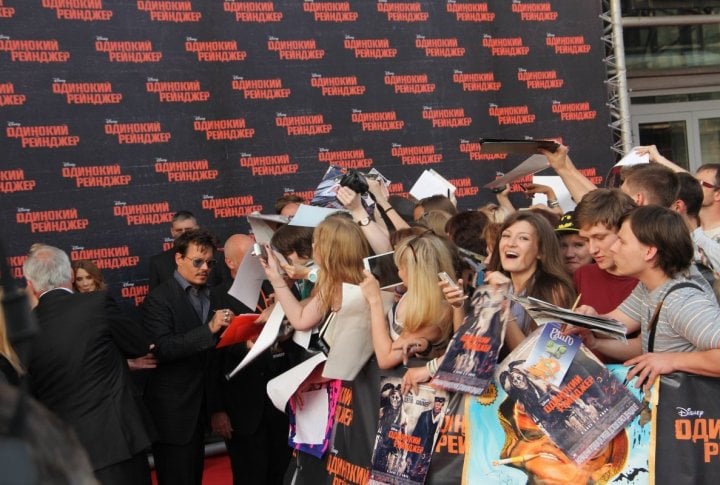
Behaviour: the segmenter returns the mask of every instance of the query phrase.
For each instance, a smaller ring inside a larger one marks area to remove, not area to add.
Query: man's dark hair
[[[445,231],[453,242],[459,247],[472,252],[482,255],[486,255],[487,251],[486,242],[481,236],[485,227],[489,222],[489,218],[483,213],[479,211],[466,211],[457,214],[448,220],[445,226]]]
[[[693,243],[686,224],[678,213],[664,207],[652,205],[639,207],[629,212],[623,219],[621,223],[627,220],[634,235],[644,245],[657,248],[655,259],[657,266],[661,268],[666,275],[672,278],[679,273],[688,269],[694,255]]]
[[[704,196],[700,182],[695,177],[688,173],[683,172],[676,174],[679,182],[679,189],[677,198],[685,204],[687,216],[697,220],[702,204]]]
[[[214,251],[218,245],[216,237],[206,229],[201,228],[198,229],[187,231],[180,235],[174,242],[174,249],[176,253],[180,253],[183,257],[186,256],[188,248],[191,243],[196,245],[203,249],[208,248]]]
[[[606,228],[618,230],[620,226],[622,218],[631,210],[637,207],[632,198],[627,195],[618,189],[596,189],[586,194],[577,205],[574,213],[575,225],[580,229],[591,227],[602,223]]]
[[[647,204],[653,204],[668,208],[676,201],[679,187],[679,182],[675,173],[671,170],[661,165],[653,164],[640,164],[624,168],[622,174],[625,186],[634,192],[643,192]]]
[[[276,199],[274,207],[276,214],[280,214],[284,207],[288,205],[293,203],[302,204],[306,203],[305,199],[297,195],[293,194],[286,194]]]
[[[186,220],[191,219],[196,220],[194,214],[189,211],[183,210],[176,212],[173,216],[171,222],[185,221]]]
[[[277,229],[272,236],[270,243],[281,254],[286,257],[294,251],[297,255],[303,258],[312,258],[312,254],[313,228],[297,226],[284,225]]]
[[[699,173],[703,171],[707,171],[712,170],[715,174],[715,180],[713,185],[720,188],[720,163],[707,163],[702,165],[697,169],[696,173]]]

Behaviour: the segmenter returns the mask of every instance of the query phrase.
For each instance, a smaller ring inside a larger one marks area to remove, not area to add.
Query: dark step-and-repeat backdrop
[[[73,259],[93,259],[100,265],[112,293],[129,307],[140,302],[147,291],[148,258],[168,246],[170,215],[179,210],[190,210],[223,241],[228,235],[249,230],[244,215],[254,211],[271,213],[275,198],[292,191],[308,198],[330,164],[366,170],[374,167],[392,181],[391,193],[406,193],[423,170],[433,168],[457,186],[460,208],[474,208],[494,197],[482,186],[526,157],[481,153],[478,138],[560,137],[571,149],[573,160],[599,184],[613,162],[599,1],[352,0],[348,1],[110,0],[0,0],[0,225],[15,276],[21,277],[21,265],[32,242],[45,242],[66,249]]]

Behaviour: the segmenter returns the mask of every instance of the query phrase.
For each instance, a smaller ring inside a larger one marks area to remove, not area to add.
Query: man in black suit
[[[411,435],[419,438],[423,449],[423,454],[432,454],[436,430],[441,418],[441,412],[445,401],[445,397],[435,397],[432,409],[422,412]]]
[[[172,247],[167,250],[155,255],[151,257],[150,261],[149,278],[149,289],[151,290],[172,276],[176,269],[175,258],[175,249]],[[192,213],[188,211],[178,211],[172,216],[170,232],[174,241],[183,233],[191,230],[197,230],[199,227],[196,219]]]
[[[154,351],[159,363],[147,381],[145,400],[158,430],[158,440],[152,445],[159,485],[201,484],[204,454],[204,432],[206,423],[204,371],[208,350],[216,345],[218,332],[235,316],[229,308],[216,309],[214,313],[210,312],[209,290],[206,283],[216,262],[214,258],[215,238],[207,230],[199,229],[183,233],[175,241],[175,261],[177,268],[173,276],[151,291],[144,301],[142,307],[144,325],[155,346]]]
[[[40,299],[34,311],[41,329],[32,344],[28,372],[32,391],[41,402],[73,428],[88,453],[97,478],[104,484],[150,484],[150,475],[145,450],[150,446],[150,440],[145,426],[148,422],[139,394],[132,384],[126,362],[113,341],[111,330],[115,314],[108,313],[106,294],[102,292],[76,294],[72,292],[72,272],[68,255],[56,247],[42,246],[28,257],[23,266],[29,290]]]
[[[288,434],[289,426],[287,416],[275,408],[267,395],[266,386],[268,381],[289,368],[284,353],[268,350],[264,352],[229,381],[224,376],[235,368],[248,352],[246,341],[211,351],[207,380],[208,409],[213,431],[225,439],[233,471],[233,481],[235,485],[281,485],[292,452],[288,445]],[[230,308],[235,314],[256,313],[228,293],[243,258],[255,242],[249,235],[235,234],[226,241],[224,248],[225,261],[233,278],[218,286],[211,289],[211,308]],[[260,307],[266,306],[264,300]]]

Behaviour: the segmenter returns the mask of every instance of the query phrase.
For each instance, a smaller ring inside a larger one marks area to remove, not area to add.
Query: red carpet
[[[232,473],[228,456],[226,454],[222,454],[206,458],[205,462],[203,478],[203,485],[232,485]],[[157,483],[154,470],[153,469],[152,476],[153,485],[157,485]]]

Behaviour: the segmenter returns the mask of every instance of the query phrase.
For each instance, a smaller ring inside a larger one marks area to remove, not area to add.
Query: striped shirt
[[[720,309],[712,291],[702,285],[703,290],[691,287],[680,288],[665,296],[669,289],[677,283],[690,282],[697,284],[697,280],[678,275],[651,292],[641,281],[628,297],[617,309],[641,324],[642,349],[644,354],[648,351],[649,323],[660,300],[664,299],[658,320],[654,348],[654,352],[690,352],[698,350],[708,350],[720,347]]]

